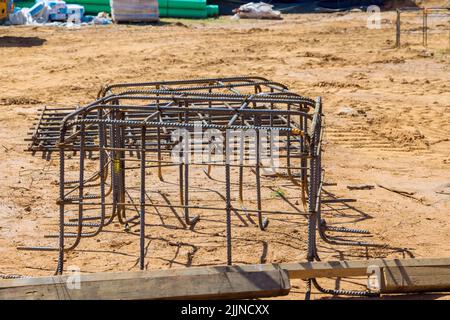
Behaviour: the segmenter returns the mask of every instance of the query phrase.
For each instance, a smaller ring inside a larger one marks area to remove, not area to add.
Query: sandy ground
[[[409,33],[402,38],[403,47],[394,50],[394,13],[383,13],[382,29],[367,29],[365,13],[291,15],[282,21],[233,21],[226,17],[204,22],[167,20],[156,26],[127,26],[86,27],[79,29],[23,27],[0,27],[0,161],[2,165],[0,176],[0,270],[2,274],[51,275],[56,267],[56,253],[16,251],[18,245],[55,245],[56,241],[43,236],[56,230],[58,210],[56,204],[57,158],[47,161],[23,151],[27,145],[24,141],[38,109],[43,106],[72,106],[92,101],[101,85],[112,82],[163,80],[215,76],[258,75],[287,84],[294,91],[309,97],[323,96],[326,121],[324,166],[327,180],[338,185],[326,187],[326,191],[340,197],[357,199],[357,203],[324,205],[324,216],[329,224],[370,230],[372,236],[356,238],[386,245],[380,248],[331,246],[319,240],[319,253],[323,260],[408,257],[395,248],[406,248],[414,257],[450,257],[450,58],[447,33],[431,33],[427,50],[421,46],[421,20],[412,18],[402,25]],[[224,215],[202,212],[202,219],[194,230],[186,230],[174,211],[150,212],[148,220],[147,268],[165,268],[226,263]],[[262,232],[249,220],[233,215],[234,263],[285,262],[305,260],[306,250],[306,218],[294,215],[272,217],[268,231]],[[138,270],[138,230],[135,226],[126,234],[120,225],[114,224],[97,237],[83,240],[77,250],[68,254],[66,266],[77,265],[84,272]],[[291,203],[298,202],[298,193],[290,186],[266,178],[263,191],[267,208],[276,207],[279,199],[269,187],[282,187]],[[213,201],[220,184],[204,179],[195,187],[194,198]],[[328,287],[363,289],[359,281],[345,279],[324,281]],[[303,298],[304,283],[293,280],[292,299]],[[376,186],[371,190],[349,191],[347,185],[368,184]],[[378,186],[409,192],[413,196],[407,197]],[[248,201],[254,204],[254,194],[249,186]],[[419,298],[449,298],[439,294]],[[177,177],[166,173],[169,180],[175,182]],[[328,298],[316,292],[312,298]],[[154,190],[171,192],[158,185]]]

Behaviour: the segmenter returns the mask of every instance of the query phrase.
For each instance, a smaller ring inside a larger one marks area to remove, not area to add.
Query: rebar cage
[[[30,151],[42,150],[47,153],[58,150],[60,163],[59,233],[46,236],[60,239],[56,247],[23,247],[19,249],[59,251],[57,273],[63,273],[64,253],[77,247],[82,238],[96,236],[108,225],[117,220],[126,227],[130,224],[138,224],[140,235],[140,268],[144,269],[145,253],[145,215],[152,210],[181,210],[185,218],[179,223],[188,228],[194,228],[205,212],[216,212],[223,220],[226,231],[227,263],[232,264],[232,241],[231,214],[243,214],[250,220],[255,216],[260,230],[266,230],[271,215],[305,215],[308,219],[308,259],[313,260],[316,255],[315,241],[322,180],[321,155],[322,121],[322,107],[320,98],[313,100],[290,92],[286,86],[258,77],[226,78],[110,85],[101,89],[98,101],[66,113],[65,109],[52,110],[45,109],[31,139]],[[289,206],[267,204],[267,199],[262,197],[262,183],[264,179],[277,179],[289,182],[295,187],[301,200],[301,210],[294,210]],[[215,188],[216,198],[205,202],[201,188],[212,184]],[[194,161],[197,149],[209,151],[198,161]],[[222,154],[218,145],[224,145]]]
[[[221,94],[220,93],[248,94],[261,93],[263,90],[267,92],[288,92],[288,86],[259,77],[234,77],[230,78],[217,78],[151,82],[113,84],[102,87],[98,94],[99,99],[112,94],[125,94],[150,93],[155,90],[160,91],[172,91],[181,92],[192,91]],[[27,150],[34,153],[38,151],[42,151],[45,158],[50,158],[52,152],[58,151],[56,144],[59,138],[59,132],[61,121],[69,114],[74,111],[73,107],[50,108],[44,107],[40,114],[36,119],[35,125],[28,134],[32,137],[25,139],[30,142]],[[86,135],[86,139],[90,138],[91,134],[89,131]]]

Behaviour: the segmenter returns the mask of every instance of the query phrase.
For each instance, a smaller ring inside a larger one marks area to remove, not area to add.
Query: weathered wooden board
[[[286,263],[280,264],[279,267],[287,271],[288,271],[290,279],[301,278],[299,279],[330,277],[350,277],[365,276],[369,266],[378,266],[383,268],[400,267],[427,267],[450,266],[450,258],[421,258],[419,259],[377,259],[353,261],[340,261],[318,262]],[[243,266],[243,270],[251,270],[248,268],[259,268],[262,270],[268,270],[272,265],[252,265],[250,266]]]
[[[77,277],[73,275],[44,277],[4,280],[0,280],[0,299],[43,299],[58,300],[62,299],[79,300],[112,299],[125,299],[129,300],[144,299],[224,299],[251,298],[287,295],[290,290],[290,282],[287,272],[280,269],[269,271],[243,272],[231,271],[223,272],[217,271],[212,268],[185,268],[187,269],[113,273],[79,274],[79,287],[76,286]]]
[[[450,258],[425,259],[379,259],[354,261],[309,262],[295,263],[224,266],[206,267],[196,267],[177,269],[130,272],[83,274],[79,277],[80,289],[69,289],[68,285],[71,275],[4,280],[0,280],[0,299],[187,299],[206,298],[210,299],[267,297],[288,294],[290,287],[290,279],[298,278],[302,279],[328,277],[349,277],[366,276],[368,266],[378,266],[383,274],[381,285],[383,292],[450,291]]]
[[[410,293],[417,292],[441,292],[450,291],[450,265],[446,266],[422,267],[392,267],[383,269],[384,277],[384,287],[382,290],[383,293],[399,293],[406,292]]]

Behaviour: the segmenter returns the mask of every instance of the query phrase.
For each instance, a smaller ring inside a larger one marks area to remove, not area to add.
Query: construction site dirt
[[[322,260],[352,260],[370,258],[449,257],[450,251],[450,52],[447,36],[430,32],[427,49],[423,47],[421,30],[402,36],[401,48],[395,48],[395,12],[384,12],[380,30],[367,28],[367,12],[290,15],[279,21],[236,21],[226,17],[200,22],[185,20],[174,22],[169,19],[159,25],[149,26],[129,25],[95,26],[77,29],[44,27],[5,27],[0,29],[0,50],[5,58],[0,61],[0,161],[2,165],[0,183],[0,273],[33,276],[54,274],[57,262],[57,252],[16,250],[21,246],[57,246],[57,239],[43,237],[58,232],[58,195],[59,169],[57,152],[48,159],[24,151],[28,144],[25,140],[37,114],[44,106],[65,108],[86,104],[95,100],[102,85],[109,83],[257,75],[285,84],[294,92],[306,97],[322,97],[324,122],[322,165],[325,170],[324,194],[330,199],[356,199],[351,202],[330,201],[322,204],[322,216],[329,226],[369,230],[371,234],[341,234],[343,239],[381,244],[375,247],[365,246],[331,245],[318,238],[317,247]],[[146,216],[145,269],[163,269],[227,263],[225,215],[205,210],[194,228],[188,228],[182,219],[184,212],[180,208],[174,211],[148,209]],[[306,260],[307,251],[307,220],[302,215],[272,215],[267,230],[261,231],[257,221],[232,213],[233,263],[280,263]],[[119,223],[111,223],[98,236],[84,239],[76,249],[65,254],[66,268],[75,266],[83,272],[139,270],[139,225],[130,224],[129,230]],[[264,176],[260,195],[264,200],[264,210],[275,212],[283,201],[285,208],[302,207],[301,193],[287,184]],[[208,180],[201,168],[190,172],[198,184],[192,186],[193,204],[201,201],[213,207],[225,195],[222,188]],[[158,171],[149,169],[148,178],[155,182],[153,192],[160,201],[178,191],[177,187],[157,182]],[[365,289],[365,280],[358,279],[322,280],[323,285],[335,289]],[[305,282],[295,279],[288,299],[304,298]],[[164,168],[164,176],[168,182],[176,182],[178,172]],[[413,28],[421,25],[402,17],[402,28]],[[224,170],[212,171],[214,180],[225,181]],[[254,182],[254,174],[248,171],[244,180]],[[332,296],[314,292],[313,298],[328,298]],[[434,299],[449,299],[444,295],[430,295]],[[239,196],[236,187],[231,194],[235,199]],[[254,194],[247,201],[255,206]]]

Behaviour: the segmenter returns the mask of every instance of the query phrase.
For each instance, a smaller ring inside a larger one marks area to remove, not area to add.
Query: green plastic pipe
[[[100,12],[104,12],[109,13],[111,12],[110,6],[108,5],[87,4],[86,4],[83,4],[83,5],[85,9],[85,14],[90,15],[96,15]]]
[[[32,8],[30,7],[34,6],[35,2],[31,1],[15,1],[14,3],[15,7],[22,8]]]
[[[210,16],[217,16],[219,13],[219,7],[216,5],[205,5],[207,0],[158,0],[159,6],[159,12],[161,17],[184,18],[206,18]],[[84,6],[86,14],[96,15],[100,12],[104,12],[111,13],[109,0],[67,0],[66,4],[79,4]],[[31,1],[16,1],[14,6],[22,8],[30,8],[36,3]],[[188,7],[183,8],[171,7],[167,6],[173,4],[180,6],[184,4],[192,7],[196,6],[201,9],[195,9]]]
[[[218,16],[219,14],[219,9],[218,5],[207,5],[206,7],[208,16]]]
[[[175,18],[206,18],[208,17],[207,13],[206,8],[203,10],[183,9],[176,9],[168,8],[167,12],[168,16],[168,17]]]
[[[99,5],[110,6],[110,1],[108,0],[66,0],[65,2],[68,4],[78,4],[82,5],[86,4],[91,5]]]
[[[168,0],[158,0],[159,9],[160,8],[168,8]]]
[[[162,17],[168,17],[168,11],[167,7],[159,7],[159,16]]]
[[[206,7],[206,0],[167,0],[167,7],[173,9],[189,9],[204,10]]]

